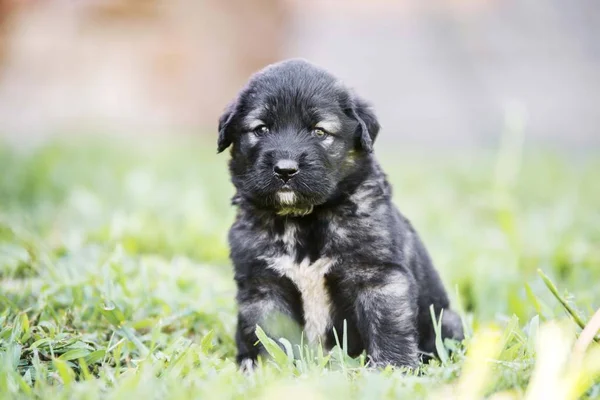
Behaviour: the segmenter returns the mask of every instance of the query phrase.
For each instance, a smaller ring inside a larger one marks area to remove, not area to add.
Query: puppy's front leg
[[[236,357],[238,364],[244,368],[252,366],[260,354],[264,354],[265,350],[261,343],[257,343],[256,326],[259,325],[269,337],[276,338],[282,336],[284,331],[290,327],[289,323],[296,323],[301,316],[300,304],[295,301],[295,289],[291,282],[287,282],[282,278],[274,275],[267,277],[238,279],[237,283],[238,289],[237,299],[238,305],[238,319],[236,337],[236,341],[238,352]]]
[[[356,298],[357,325],[365,344],[367,354],[376,366],[385,366],[389,364],[414,368],[418,366],[418,344],[416,321],[417,309],[416,296],[414,292],[414,281],[409,273],[394,270],[371,279],[362,285]]]

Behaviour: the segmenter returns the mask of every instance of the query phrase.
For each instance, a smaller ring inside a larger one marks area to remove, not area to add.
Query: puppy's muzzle
[[[276,162],[273,169],[275,175],[284,182],[288,182],[294,175],[298,174],[299,170],[299,166],[297,162],[289,159],[283,159]]]

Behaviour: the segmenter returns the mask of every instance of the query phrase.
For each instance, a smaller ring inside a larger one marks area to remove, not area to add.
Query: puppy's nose
[[[290,178],[298,173],[298,162],[288,159],[278,160],[274,167],[274,172],[277,176],[277,177],[281,179],[286,183]]]

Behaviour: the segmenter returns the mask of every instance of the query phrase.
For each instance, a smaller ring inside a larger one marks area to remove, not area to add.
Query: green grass
[[[235,212],[228,202],[233,192],[226,172],[227,155],[215,156],[213,143],[190,138],[169,141],[139,138],[145,142],[60,139],[33,147],[0,146],[0,398],[174,398],[350,398],[446,398],[453,390],[461,398],[475,398],[501,392],[512,399],[524,397],[540,353],[568,348],[580,330],[537,273],[540,268],[557,285],[559,293],[584,323],[600,305],[600,160],[594,152],[578,158],[527,149],[523,154],[507,145],[500,151],[453,150],[450,154],[415,149],[377,150],[395,189],[395,201],[420,231],[458,308],[462,309],[469,336],[463,346],[447,343],[456,349],[451,357],[424,367],[417,374],[391,369],[376,371],[364,368],[364,358],[351,361],[340,347],[325,355],[304,348],[302,359],[294,361],[273,345],[274,356],[251,375],[240,373],[234,363],[235,292],[225,236]],[[583,387],[587,398],[600,398],[599,367]],[[552,320],[566,320],[568,326],[563,338],[552,343]],[[537,366],[568,365],[546,354],[548,361]],[[552,344],[541,348],[537,339],[541,330]]]

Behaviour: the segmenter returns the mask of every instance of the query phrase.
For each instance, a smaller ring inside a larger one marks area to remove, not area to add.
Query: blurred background
[[[0,134],[23,141],[58,133],[123,133],[130,134],[196,132],[214,136],[217,117],[251,73],[270,63],[289,57],[304,57],[331,70],[375,104],[384,129],[380,142],[397,146],[410,142],[431,146],[496,145],[508,115],[515,111],[525,125],[525,140],[557,147],[579,149],[600,146],[600,5],[594,0],[565,1],[467,0],[369,0],[254,0],[0,0]]]

